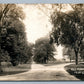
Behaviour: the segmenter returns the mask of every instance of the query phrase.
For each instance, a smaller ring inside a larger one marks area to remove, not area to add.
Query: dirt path
[[[32,66],[32,69],[30,71],[18,74],[13,75],[1,76],[0,75],[0,80],[4,81],[2,80],[11,81],[15,81],[13,80],[18,81],[26,81],[31,80],[29,81],[34,80],[79,80],[77,78],[73,76],[66,72],[66,69],[65,71],[64,66],[68,64],[63,64],[49,66],[45,66],[40,64],[32,64],[31,68]]]

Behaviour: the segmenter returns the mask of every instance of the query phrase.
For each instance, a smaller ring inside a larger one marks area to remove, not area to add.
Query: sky
[[[36,43],[34,42],[41,37],[43,37],[49,34],[49,33],[52,29],[52,26],[49,21],[49,17],[45,15],[47,14],[44,13],[35,6],[37,5],[26,5],[25,7],[24,5],[23,11],[25,12],[26,16],[25,20],[24,18],[25,29],[26,27],[27,40],[32,43]]]
[[[52,29],[52,24],[51,26],[49,15],[51,10],[48,9],[51,9],[51,4],[47,4],[45,5],[46,7],[42,6],[44,5],[36,4],[21,4],[21,5],[23,8],[23,10],[26,16],[23,22],[24,22],[26,30],[27,40],[28,42],[35,43],[36,40],[42,37],[49,36],[49,34]],[[70,10],[71,8],[69,6],[67,7],[63,7],[65,8],[61,11],[65,12],[67,10],[65,9]],[[37,8],[39,7],[42,9]],[[46,8],[47,6],[49,8]]]
[[[39,10],[38,7],[39,5],[35,4],[37,5],[33,4],[29,4],[23,5],[21,3],[21,5],[23,8],[24,14],[25,12],[26,17],[23,22],[24,22],[25,26],[25,30],[27,38],[27,41],[31,43],[35,43],[36,40],[42,37],[49,36],[50,31],[51,33],[52,27],[52,26],[50,22],[48,21],[50,21],[49,18],[49,10],[48,9],[44,9],[46,8],[41,5],[39,6],[41,6],[42,10]],[[62,49],[63,51],[63,46],[59,45],[57,48],[55,45],[55,47],[57,50],[57,55],[53,56],[57,59],[62,59],[63,57],[63,53]],[[65,12],[68,10],[71,10],[70,6],[67,6],[66,8],[65,6],[63,10],[60,11]],[[50,4],[46,4],[47,7],[50,8],[51,8],[51,5]]]

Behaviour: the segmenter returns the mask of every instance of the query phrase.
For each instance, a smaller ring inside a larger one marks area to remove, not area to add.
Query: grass
[[[56,61],[58,60],[54,61],[53,61],[46,63],[48,64],[42,64],[45,66],[49,66],[61,64],[69,63],[71,62],[62,61],[58,61],[60,60]]]
[[[77,65],[73,64],[72,64],[65,66],[66,71],[70,74],[73,75],[79,79],[84,81],[84,63],[81,63]]]
[[[4,63],[6,62],[2,63],[2,68],[3,72],[0,73],[0,76],[7,75],[17,74],[20,73],[28,71],[31,69],[31,64],[21,64],[17,66],[13,66],[9,63]]]

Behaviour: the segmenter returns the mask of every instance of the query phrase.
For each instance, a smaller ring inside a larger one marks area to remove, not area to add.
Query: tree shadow
[[[75,71],[73,71],[69,69],[70,70],[66,70],[70,75],[74,75],[74,76],[82,81],[84,81],[84,74],[80,73],[75,73]]]
[[[69,74],[74,76],[82,81],[84,81],[84,63],[81,63],[78,65],[73,64],[65,66],[65,69]]]
[[[17,74],[18,74],[30,71],[31,69],[31,64],[21,64],[23,65],[16,66],[12,67],[14,66],[8,66],[10,67],[4,66],[2,66],[2,68],[3,72],[0,72],[0,76],[12,75]]]
[[[0,73],[0,76],[12,75],[21,73],[26,72],[28,71],[12,71],[10,72],[4,72]]]

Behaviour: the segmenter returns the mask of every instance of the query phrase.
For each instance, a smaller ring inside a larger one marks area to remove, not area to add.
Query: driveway
[[[60,64],[49,66],[44,65],[46,66],[39,64],[37,64],[33,63],[31,66],[31,70],[30,71],[18,74],[17,74],[12,75],[0,76],[0,80],[3,81],[28,81],[35,80],[33,81],[38,80],[38,81],[41,80],[45,80],[43,81],[50,80],[80,80],[75,77],[71,75],[67,72],[66,71],[64,68],[64,66],[68,65],[69,63],[64,64]]]

